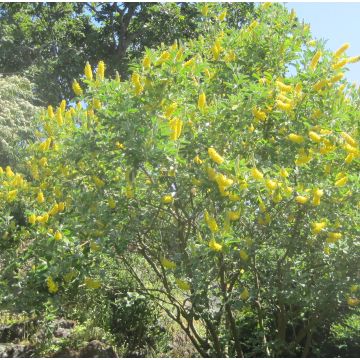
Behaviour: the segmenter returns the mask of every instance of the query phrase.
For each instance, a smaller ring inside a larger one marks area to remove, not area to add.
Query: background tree
[[[34,138],[34,133],[35,125],[33,120],[35,115],[38,110],[33,104],[34,100],[31,83],[25,78],[17,76],[0,77],[0,130],[1,134],[0,145],[0,166],[4,167],[8,165],[15,166],[18,162],[21,153],[29,141]]]
[[[123,77],[127,77],[129,63],[140,56],[145,47],[155,47],[162,43],[168,45],[180,38],[184,40],[197,37],[202,27],[201,5],[192,3],[100,3],[0,3],[0,74],[21,74],[29,78],[36,86],[37,96],[44,106],[48,103],[56,104],[63,98],[67,99],[71,97],[71,81],[83,72],[84,62],[89,61],[93,66],[101,59],[106,62],[109,75],[113,75],[117,69]],[[228,10],[233,26],[240,26],[247,12],[252,10],[254,4],[240,3],[215,5],[211,6]]]

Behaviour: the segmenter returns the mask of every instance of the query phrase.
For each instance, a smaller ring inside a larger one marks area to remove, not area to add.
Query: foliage
[[[62,98],[71,99],[71,82],[83,72],[84,63],[89,60],[93,65],[100,58],[107,63],[109,74],[114,74],[117,69],[124,78],[129,73],[128,66],[131,59],[139,58],[146,47],[159,46],[161,41],[168,45],[180,38],[185,39],[197,37],[202,23],[198,5],[193,3],[102,3],[43,3],[0,3],[0,74],[21,74],[29,78],[35,85],[39,100],[43,100],[41,105],[58,103]],[[229,9],[234,26],[241,24],[246,12],[253,8],[252,4],[241,3],[216,6]]]
[[[104,64],[99,62],[96,73],[74,83],[74,107],[62,102],[56,110],[50,107],[40,116],[38,140],[28,147],[28,177],[6,170],[2,176],[1,193],[7,205],[1,208],[1,223],[3,258],[2,285],[9,294],[2,302],[15,305],[17,298],[41,302],[50,297],[60,307],[65,306],[64,297],[84,293],[98,294],[100,299],[116,287],[108,270],[108,260],[125,267],[135,285],[134,293],[153,302],[181,327],[201,356],[309,356],[314,343],[325,339],[317,336],[349,316],[358,314],[359,296],[359,234],[356,226],[359,222],[359,149],[358,144],[359,90],[343,79],[346,64],[357,59],[345,57],[346,45],[335,54],[325,50],[323,42],[312,40],[309,26],[300,23],[279,4],[265,4],[256,9],[256,19],[240,30],[227,26],[226,13],[204,8],[205,31],[198,39],[146,51],[142,61],[133,63],[131,80],[106,79]],[[26,227],[15,224],[8,212],[20,203],[25,209]]]
[[[14,166],[18,161],[21,151],[29,140],[34,139],[34,127],[32,123],[32,119],[36,115],[37,108],[32,105],[33,100],[33,96],[30,83],[27,79],[16,76],[0,77],[0,130],[1,134],[0,147],[0,166],[4,166],[9,165]]]

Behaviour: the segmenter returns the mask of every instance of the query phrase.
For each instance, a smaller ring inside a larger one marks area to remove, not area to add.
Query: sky
[[[337,50],[341,45],[347,42],[351,45],[346,54],[349,56],[355,56],[360,55],[360,3],[348,3],[344,2],[332,3],[320,3],[310,2],[306,3],[298,2],[287,2],[285,6],[289,9],[294,9],[300,21],[304,18],[305,23],[311,24],[310,25],[313,38],[327,40],[326,47],[333,51]],[[345,75],[350,82],[355,82],[360,86],[360,62],[353,64],[348,64],[349,71]]]

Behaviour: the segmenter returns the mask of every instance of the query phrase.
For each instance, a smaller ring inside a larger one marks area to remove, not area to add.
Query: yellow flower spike
[[[16,190],[12,190],[8,192],[7,197],[7,201],[10,202],[14,201],[17,195],[18,190],[14,189]]]
[[[74,80],[72,84],[72,88],[74,92],[75,95],[77,96],[81,96],[83,93],[83,91],[81,87],[77,81],[78,80]]]
[[[189,291],[191,288],[190,284],[186,281],[179,279],[176,278],[175,281],[177,285],[180,289],[185,291]]]
[[[161,263],[163,267],[167,269],[173,270],[177,267],[176,266],[175,262],[172,261],[167,259],[164,257],[163,256],[160,260]]]
[[[218,252],[222,251],[222,245],[216,242],[214,238],[212,238],[209,242],[209,244],[208,244],[210,248],[214,251]]]
[[[287,178],[289,175],[288,171],[284,168],[281,168],[280,172],[280,176],[284,178]]]
[[[93,176],[93,180],[95,184],[98,188],[102,188],[105,184],[105,182],[97,176]]]
[[[341,135],[344,140],[350,145],[354,147],[358,146],[357,145],[357,142],[348,134],[346,132],[342,132]]]
[[[144,68],[146,69],[150,69],[151,65],[151,60],[147,54],[144,58],[142,63]]]
[[[319,49],[315,54],[311,61],[309,66],[311,70],[315,70],[320,59],[322,55],[322,53]]]
[[[200,159],[199,155],[196,155],[194,159],[193,158],[194,163],[198,164],[199,165],[200,165],[204,162]]]
[[[47,283],[48,291],[53,294],[57,293],[59,289],[57,284],[54,281],[51,276],[47,278]]]
[[[211,147],[209,148],[208,149],[208,154],[211,159],[212,160],[216,163],[220,165],[221,164],[224,162],[224,158],[218,154],[216,150],[212,147]]]
[[[53,108],[50,104],[47,109],[48,117],[52,119],[55,115],[53,109]]]
[[[59,107],[62,113],[64,113],[66,109],[66,100],[63,99],[61,102]]]
[[[6,166],[5,171],[7,177],[11,177],[15,176],[15,175],[10,166]]]
[[[245,289],[242,291],[240,295],[240,299],[244,301],[248,300],[249,296],[250,296],[249,292],[247,288],[243,288]]]
[[[93,75],[91,66],[88,61],[87,63],[86,61],[85,69],[84,67],[84,72],[86,79],[91,81],[92,79],[93,81]]]
[[[56,113],[56,119],[58,126],[62,126],[63,124],[63,119],[61,109],[59,108]]]
[[[43,193],[41,190],[37,195],[37,202],[40,204],[45,202],[45,198]]]
[[[334,56],[335,57],[340,57],[350,46],[350,44],[348,43],[344,43],[339,49],[335,51]]]
[[[173,102],[173,103],[169,105],[166,109],[164,113],[164,116],[167,118],[171,117],[173,113],[174,113],[178,106],[179,105],[175,102]]]
[[[201,11],[202,15],[206,17],[208,14],[209,8],[207,4],[205,4],[201,9]]]
[[[180,137],[182,129],[183,123],[183,121],[178,118],[175,118],[169,121],[169,125],[171,130],[170,137],[170,139],[175,141]]]
[[[339,61],[336,63],[332,65],[332,68],[335,70],[339,69],[346,65],[348,61],[348,59],[344,59],[340,61]]]
[[[310,139],[315,142],[317,142],[317,143],[321,141],[321,139],[322,139],[320,135],[313,131],[310,131],[308,134]]]
[[[340,80],[344,77],[344,73],[340,73],[336,75],[331,78],[330,77],[330,82],[333,83],[334,83]]]
[[[112,197],[108,199],[108,205],[111,209],[115,209],[116,207],[116,200],[115,202],[114,197],[113,199]]]
[[[214,233],[218,231],[218,226],[215,219],[210,216],[206,210],[204,215],[205,219],[205,220],[210,230]]]
[[[329,231],[328,236],[326,240],[327,243],[334,243],[338,240],[342,238],[342,234],[337,232],[330,232]]]
[[[326,222],[315,222],[311,224],[312,230],[313,233],[316,234],[320,233],[326,226]]]
[[[196,57],[194,56],[183,64],[183,67],[186,68],[190,67],[194,65],[196,61]]]
[[[162,203],[167,204],[168,204],[172,203],[174,199],[172,195],[170,194],[166,195],[165,194],[162,198]]]
[[[252,110],[252,113],[255,118],[262,121],[265,121],[267,117],[266,113],[260,110],[256,109],[256,108],[255,106]]]
[[[218,20],[220,21],[224,21],[226,17],[227,13],[227,10],[225,10],[218,16]]]
[[[292,89],[293,88],[289,85],[287,85],[282,82],[278,80],[276,81],[276,85],[281,91],[286,92],[290,92]]]
[[[290,134],[289,134],[287,138],[292,142],[299,144],[303,143],[304,142],[304,138],[303,136],[292,133]]]
[[[33,225],[36,223],[36,216],[35,214],[31,214],[30,216],[29,214],[28,221],[29,223]]]
[[[348,181],[348,180],[347,176],[345,176],[341,178],[335,182],[335,186],[340,187],[345,186]]]
[[[354,56],[356,57],[351,57],[347,59],[347,62],[350,63],[355,63],[360,61],[360,56]]]
[[[60,231],[56,231],[54,235],[54,239],[57,241],[58,241],[62,240],[63,236],[61,232]]]
[[[59,205],[57,204],[55,204],[51,209],[49,212],[49,215],[54,216],[59,212]]]
[[[344,149],[349,153],[353,153],[357,155],[359,154],[359,150],[355,147],[351,146],[351,145],[347,143],[344,145]]]
[[[102,105],[100,100],[95,98],[94,100],[93,98],[93,107],[98,110],[101,109]]]
[[[271,191],[275,190],[278,186],[278,183],[276,181],[269,179],[268,178],[265,182],[265,185],[267,189]]]
[[[347,304],[352,307],[358,306],[360,303],[360,299],[358,298],[352,297],[348,297],[347,300]]]
[[[97,289],[101,287],[101,282],[98,280],[97,280],[90,278],[85,278],[84,282],[86,287],[90,289]]]
[[[252,177],[256,180],[258,180],[258,181],[263,179],[263,174],[256,168],[252,168],[251,173]]]
[[[348,164],[350,163],[354,160],[355,156],[355,154],[353,153],[349,153],[346,157],[344,161],[346,161],[344,162]]]
[[[319,81],[313,85],[313,89],[316,91],[320,91],[321,90],[326,86],[328,85],[328,81],[327,79],[323,79]]]
[[[228,213],[228,217],[230,221],[235,221],[239,219],[240,217],[240,211],[229,211]]]
[[[160,65],[162,64],[171,58],[171,56],[169,52],[168,51],[164,51],[160,56],[156,63],[156,65]]]
[[[105,65],[104,61],[99,61],[97,68],[96,75],[96,80],[99,81],[103,81],[105,76]]]
[[[200,93],[198,100],[198,106],[199,110],[203,112],[205,110],[206,104],[206,96],[204,92]]]
[[[249,260],[249,256],[246,252],[245,250],[240,250],[239,255],[240,253],[240,257],[243,261],[247,262]]]
[[[211,181],[215,180],[215,179],[217,175],[216,171],[213,168],[209,167],[207,169],[207,173],[209,178]]]
[[[309,199],[305,196],[299,196],[301,195],[295,197],[295,201],[300,204],[305,204],[308,200]]]

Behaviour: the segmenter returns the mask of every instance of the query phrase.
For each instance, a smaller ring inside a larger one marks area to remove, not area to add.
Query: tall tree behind
[[[43,105],[48,103],[56,104],[63,98],[67,99],[71,98],[71,82],[81,74],[86,60],[94,65],[100,58],[106,62],[108,74],[113,74],[117,69],[123,77],[127,76],[129,63],[140,56],[145,47],[155,47],[163,43],[170,44],[177,39],[187,39],[197,37],[202,29],[202,9],[205,4],[187,3],[99,3],[0,3],[0,74],[23,74],[35,83],[37,96]],[[229,20],[233,26],[240,26],[247,12],[253,10],[253,4],[243,3],[233,3],[229,4],[208,4],[218,8],[219,12],[227,10]]]
[[[15,166],[19,158],[22,149],[28,140],[32,138],[33,134],[32,118],[37,111],[36,107],[32,105],[33,97],[30,83],[27,79],[16,76],[5,77],[7,78],[0,77],[0,131],[1,135],[0,144],[0,166],[4,167],[8,165]]]

